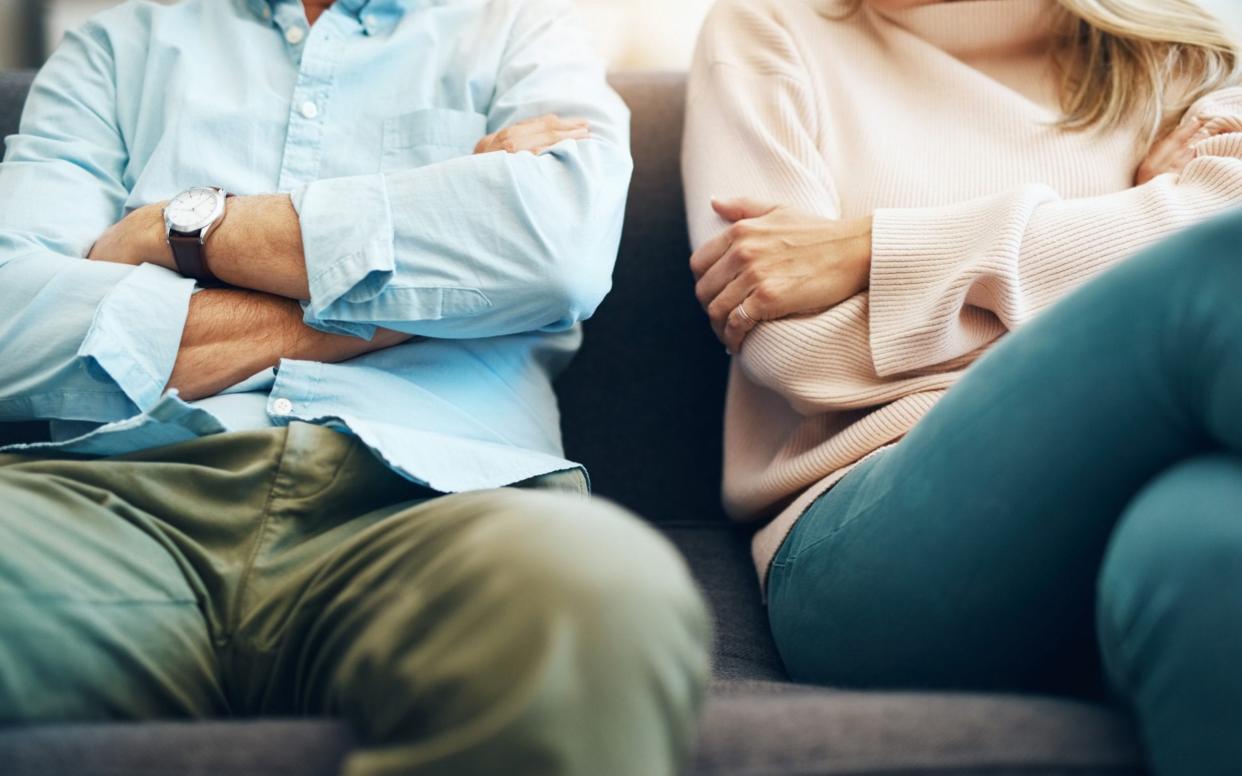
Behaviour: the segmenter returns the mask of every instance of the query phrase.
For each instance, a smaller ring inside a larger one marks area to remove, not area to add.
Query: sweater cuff
[[[1047,186],[1033,185],[1017,191],[939,207],[876,210],[874,215],[869,305],[871,350],[877,377],[887,377],[941,363],[974,349],[973,339],[963,324],[967,297],[975,280],[984,275],[1006,276],[1012,272],[1031,216],[1037,207],[1059,199]]]

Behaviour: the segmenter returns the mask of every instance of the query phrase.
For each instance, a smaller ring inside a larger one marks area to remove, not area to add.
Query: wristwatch
[[[211,187],[193,187],[174,197],[163,210],[168,242],[178,271],[185,277],[196,279],[205,285],[220,285],[219,281],[208,267],[203,254],[203,246],[211,233],[223,219],[226,199],[230,196],[223,189]]]

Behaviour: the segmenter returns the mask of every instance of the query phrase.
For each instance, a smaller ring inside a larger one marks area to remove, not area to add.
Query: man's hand
[[[92,260],[135,265],[149,262],[175,270],[175,263],[168,243],[163,213],[166,201],[138,208],[107,230],[96,242],[87,256]]]
[[[787,208],[742,200],[723,202],[712,200],[715,211],[733,225],[702,246],[691,258],[691,268],[697,281],[696,296],[710,317],[715,332],[731,353],[738,352],[747,334],[760,322],[825,311],[868,288],[871,263],[871,219],[833,220]]]
[[[562,119],[558,116],[551,114],[521,122],[482,138],[474,150],[475,155],[496,152],[516,153],[527,152],[538,154],[566,140],[583,140],[591,138],[589,122],[584,119]]]

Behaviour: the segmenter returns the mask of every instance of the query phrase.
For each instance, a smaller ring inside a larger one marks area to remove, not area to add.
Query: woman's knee
[[[1227,455],[1197,457],[1166,472],[1135,498],[1116,528],[1101,571],[1098,594],[1098,627],[1105,660],[1116,679],[1124,680],[1135,659],[1149,654],[1152,645],[1192,642],[1202,645],[1212,641],[1215,625],[1240,628],[1235,619],[1242,611],[1242,488],[1242,459]]]

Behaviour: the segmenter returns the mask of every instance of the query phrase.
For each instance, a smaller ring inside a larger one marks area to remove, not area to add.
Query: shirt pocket
[[[444,109],[427,109],[387,118],[383,125],[383,149],[381,167],[383,172],[415,168],[471,154],[477,144],[487,133],[487,117],[477,113]]]

